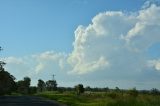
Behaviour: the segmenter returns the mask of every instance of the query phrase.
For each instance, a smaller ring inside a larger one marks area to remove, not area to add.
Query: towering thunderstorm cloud
[[[56,71],[61,71],[67,74],[78,75],[82,75],[92,73],[102,73],[107,74],[107,72],[114,73],[120,76],[126,75],[130,75],[137,76],[146,72],[144,71],[149,70],[157,72],[160,71],[160,57],[152,57],[149,51],[152,47],[160,42],[160,6],[153,4],[149,5],[145,4],[142,9],[136,12],[108,11],[99,13],[93,18],[91,23],[87,26],[79,25],[75,31],[75,39],[73,43],[73,51],[69,54],[61,53],[57,53],[52,51],[48,51],[40,54],[36,54],[32,56],[20,57],[19,58],[13,57],[8,57],[5,59],[7,63],[7,69],[11,71],[14,69],[14,73],[22,73],[20,74],[28,73],[29,75],[41,73],[43,76],[43,72],[48,73],[52,72],[56,67]],[[29,67],[32,66],[32,68]]]

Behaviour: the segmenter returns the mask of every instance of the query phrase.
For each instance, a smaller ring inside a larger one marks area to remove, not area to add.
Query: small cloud
[[[150,8],[149,7],[153,4],[158,5],[160,5],[160,0],[146,0],[146,1],[142,7],[142,9]]]
[[[23,64],[24,64],[24,62],[22,58],[19,58],[11,56],[12,57],[8,57],[4,58],[4,61],[8,64],[20,64],[18,65]]]
[[[64,53],[56,53],[52,51],[47,51],[45,52],[40,54],[34,55],[33,54],[33,58],[36,60],[34,61],[38,64],[35,66],[35,70],[37,74],[38,73],[45,70],[46,69],[48,68],[46,67],[51,67],[56,64],[58,67],[62,68],[63,62],[62,63],[63,59],[64,61],[65,55]]]
[[[52,72],[56,69],[59,69],[56,71],[60,71],[63,64],[62,65],[62,61],[66,58],[66,55],[63,53],[56,53],[52,51],[47,51],[39,54],[35,54],[30,56],[18,57],[7,57],[3,59],[7,63],[5,67],[6,67],[6,70],[12,73],[13,73],[14,76],[19,76],[16,78],[21,79],[21,77],[28,76],[34,77],[38,75],[40,75],[44,73],[48,74],[49,73],[54,73]],[[61,64],[59,64],[60,62],[61,60]]]
[[[148,66],[155,69],[155,70],[160,71],[160,59],[156,60],[152,60],[148,61]]]
[[[35,68],[35,72],[38,73],[43,70],[45,69],[45,65],[43,63],[39,63]]]

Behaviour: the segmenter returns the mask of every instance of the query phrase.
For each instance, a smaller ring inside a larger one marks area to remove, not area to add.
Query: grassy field
[[[53,100],[55,100],[61,103],[66,104],[69,106],[160,106],[160,95],[142,94],[136,95],[130,95],[129,93],[113,92],[92,92],[86,93],[79,95],[77,95],[73,92],[66,92],[62,93],[54,92],[44,92],[36,94],[36,96],[39,96],[47,98]]]

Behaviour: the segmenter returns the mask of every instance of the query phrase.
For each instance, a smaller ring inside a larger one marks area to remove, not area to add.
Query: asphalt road
[[[54,101],[48,100],[43,98],[31,96],[0,96],[0,106],[64,106],[66,105],[62,105]]]

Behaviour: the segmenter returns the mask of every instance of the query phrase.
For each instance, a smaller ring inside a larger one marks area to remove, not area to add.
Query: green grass
[[[69,106],[160,106],[160,96],[151,95],[147,94],[140,94],[137,96],[136,97],[128,94],[129,93],[124,93],[108,92],[109,93],[102,92],[98,92],[88,93],[90,94],[85,93],[81,95],[77,95],[72,92],[66,92],[62,93],[54,92],[42,92],[44,93],[39,93],[35,95],[43,97],[53,100],[55,100],[61,103],[66,104]]]

